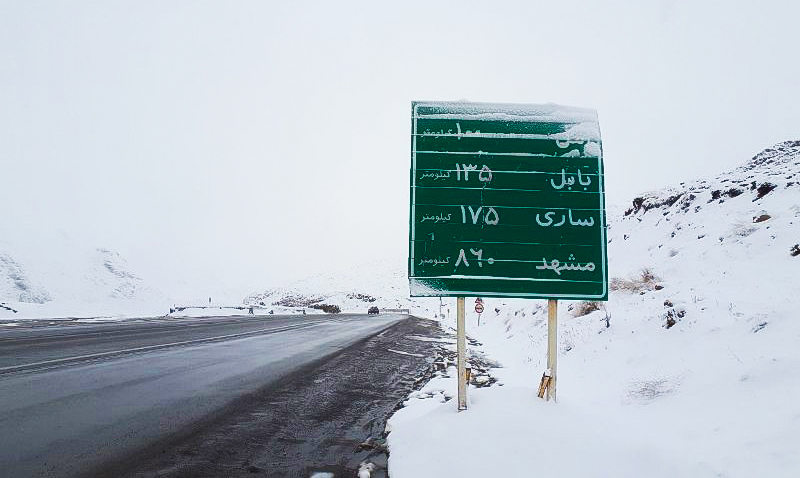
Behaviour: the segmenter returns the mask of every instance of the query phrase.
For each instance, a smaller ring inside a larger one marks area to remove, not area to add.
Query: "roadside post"
[[[608,300],[608,285],[603,161],[599,124],[595,110],[554,105],[470,103],[466,102],[412,102],[411,171],[410,177],[409,284],[411,297],[457,297],[458,410],[467,409],[465,322],[465,297],[527,298],[548,300],[547,368],[540,385],[540,396],[555,401],[558,345],[557,300]],[[484,304],[476,299],[478,325]]]
[[[548,336],[547,359],[547,368],[549,372],[549,382],[547,388],[547,395],[546,399],[556,401],[557,362],[557,311],[558,301],[554,299],[548,299]]]
[[[466,359],[465,328],[465,297],[457,297],[457,363],[458,385],[458,411],[467,410],[467,395]]]

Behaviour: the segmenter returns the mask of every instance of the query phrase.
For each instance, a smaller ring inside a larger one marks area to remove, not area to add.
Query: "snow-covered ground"
[[[467,314],[467,334],[483,343],[483,347],[467,347],[499,361],[503,367],[490,371],[500,381],[489,388],[469,388],[469,410],[457,413],[455,371],[433,379],[420,393],[414,394],[389,422],[390,474],[394,478],[506,476],[510,477],[800,477],[800,320],[800,153],[800,142],[785,142],[761,153],[741,167],[713,179],[692,182],[637,198],[631,207],[609,211],[609,268],[613,283],[609,301],[598,310],[578,302],[559,303],[558,403],[547,403],[535,396],[546,362],[547,311],[545,301],[488,299],[480,328],[473,312]],[[444,323],[454,328],[454,313]]]

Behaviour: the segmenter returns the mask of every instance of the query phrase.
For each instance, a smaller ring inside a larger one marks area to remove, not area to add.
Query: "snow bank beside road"
[[[626,214],[609,215],[609,276],[618,279],[606,305],[587,315],[580,315],[581,303],[559,303],[558,404],[546,403],[535,396],[546,361],[547,314],[544,301],[486,299],[480,328],[470,306],[466,333],[484,344],[482,349],[505,366],[491,372],[500,380],[490,388],[469,388],[469,410],[456,413],[455,400],[442,401],[456,395],[454,374],[433,381],[390,419],[390,473],[394,478],[454,476],[656,477],[664,476],[719,477],[791,477],[800,475],[800,400],[799,297],[800,258],[790,252],[800,240],[800,142],[787,142],[768,149],[740,168],[712,180],[694,182],[637,198]]]

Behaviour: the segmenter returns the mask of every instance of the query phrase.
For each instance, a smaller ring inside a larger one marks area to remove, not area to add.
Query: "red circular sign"
[[[484,311],[484,307],[482,303],[477,303],[475,306],[475,312],[479,314],[483,312]]]

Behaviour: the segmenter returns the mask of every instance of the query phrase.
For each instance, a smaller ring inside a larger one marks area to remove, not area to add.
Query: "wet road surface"
[[[126,322],[117,324],[17,328],[0,332],[0,461],[7,476],[238,476],[302,476],[310,468],[350,469],[355,461],[353,444],[380,433],[369,428],[381,423],[413,385],[415,376],[425,371],[432,343],[407,339],[408,331],[439,333],[430,323],[397,315],[340,315],[331,316],[249,317]],[[403,339],[417,351],[410,355],[392,352]]]
[[[310,477],[321,472],[333,473],[333,477],[355,477],[360,463],[367,461],[378,465],[371,478],[386,477],[385,421],[400,405],[410,392],[426,381],[432,373],[432,358],[443,344],[428,340],[444,335],[434,321],[408,318],[378,334],[356,343],[331,358],[312,364],[234,403],[213,422],[193,429],[185,438],[168,440],[113,466],[98,470],[102,476],[122,476],[128,478],[167,477],[171,478],[254,477]]]

